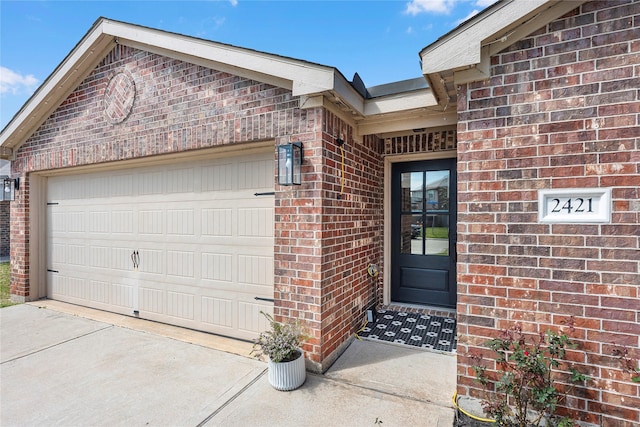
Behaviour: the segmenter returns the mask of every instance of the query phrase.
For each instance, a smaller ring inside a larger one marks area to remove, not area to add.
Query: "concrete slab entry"
[[[76,334],[75,338],[2,363],[0,374],[0,425],[5,426],[25,425],[106,426],[155,425],[197,425],[262,374],[267,366],[262,362],[150,334],[107,325],[84,334]],[[56,329],[56,325],[78,324],[80,328],[92,322],[58,313],[54,317],[43,318],[38,315],[40,322],[49,321],[52,325],[45,325],[34,320],[23,324],[13,322],[13,334],[20,335],[29,333],[25,325]],[[20,306],[25,318],[30,320],[39,309],[27,306]]]
[[[292,392],[283,392],[275,390],[269,385],[267,377],[264,376],[218,412],[204,425],[208,427],[217,426],[276,426],[280,427],[295,426],[374,426],[377,420],[382,422],[383,427],[409,426],[452,427],[455,415],[454,409],[415,400],[403,398],[326,379],[319,375],[309,374],[305,383],[301,388]]]
[[[438,405],[451,407],[451,399],[456,389],[456,355],[451,353],[437,353],[424,350],[413,349],[409,347],[356,339],[329,370],[325,374],[328,378],[396,395],[433,403]]]
[[[23,304],[6,307],[0,310],[0,359],[1,363],[51,347],[75,338],[112,326],[108,324],[80,318],[74,318],[57,312]]]

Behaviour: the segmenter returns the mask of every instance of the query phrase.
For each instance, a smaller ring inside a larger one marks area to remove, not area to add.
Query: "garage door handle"
[[[265,298],[259,297],[254,297],[255,300],[261,301],[274,302],[274,299]]]
[[[255,195],[253,196],[264,196],[275,195],[275,192],[260,192],[262,193],[257,192],[253,194]]]
[[[132,252],[131,257],[132,263],[133,261],[134,270],[137,271],[140,263],[140,259],[139,252],[136,250]]]

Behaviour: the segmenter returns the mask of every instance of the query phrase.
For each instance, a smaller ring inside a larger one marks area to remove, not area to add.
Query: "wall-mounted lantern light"
[[[292,142],[294,143],[283,144],[278,146],[278,184],[288,186],[301,184],[301,167],[303,160],[303,146],[301,142]]]
[[[2,189],[1,193],[0,200],[5,201],[9,201],[14,200],[15,191],[19,188],[19,178],[11,178],[7,176],[0,177],[2,185]]]

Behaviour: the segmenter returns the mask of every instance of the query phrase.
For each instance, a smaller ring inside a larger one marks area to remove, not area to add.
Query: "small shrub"
[[[265,355],[273,362],[286,362],[294,360],[298,357],[300,348],[302,344],[307,338],[302,327],[298,322],[292,323],[281,323],[274,320],[272,316],[261,311],[261,314],[265,316],[270,324],[270,329],[261,333],[254,341],[254,345],[251,352],[255,357],[259,358]]]
[[[488,398],[482,402],[483,408],[488,415],[495,419],[498,425],[512,427],[540,426],[544,419],[545,425],[565,427],[573,425],[573,421],[569,418],[556,415],[557,406],[564,397],[555,385],[552,371],[565,367],[570,374],[569,379],[572,383],[585,382],[589,378],[572,368],[565,366],[566,349],[576,347],[566,334],[549,331],[536,337],[527,337],[518,325],[508,330],[503,330],[498,337],[488,341],[487,345],[495,354],[498,372],[497,381],[491,381],[486,367],[481,364],[483,357],[471,355],[476,364],[472,367],[476,374],[476,380],[485,388]],[[491,384],[495,384],[495,391],[488,391]]]

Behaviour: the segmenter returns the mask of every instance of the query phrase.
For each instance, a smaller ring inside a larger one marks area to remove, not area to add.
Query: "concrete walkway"
[[[309,374],[304,385],[294,392],[278,392],[269,385],[266,374],[266,363],[247,357],[252,344],[52,301],[43,302],[13,306],[0,309],[0,425],[7,426],[248,426],[374,426],[377,419],[385,427],[414,425],[440,427],[452,427],[454,419],[454,411],[450,402],[455,386],[455,357],[381,343],[355,341],[325,375]]]

